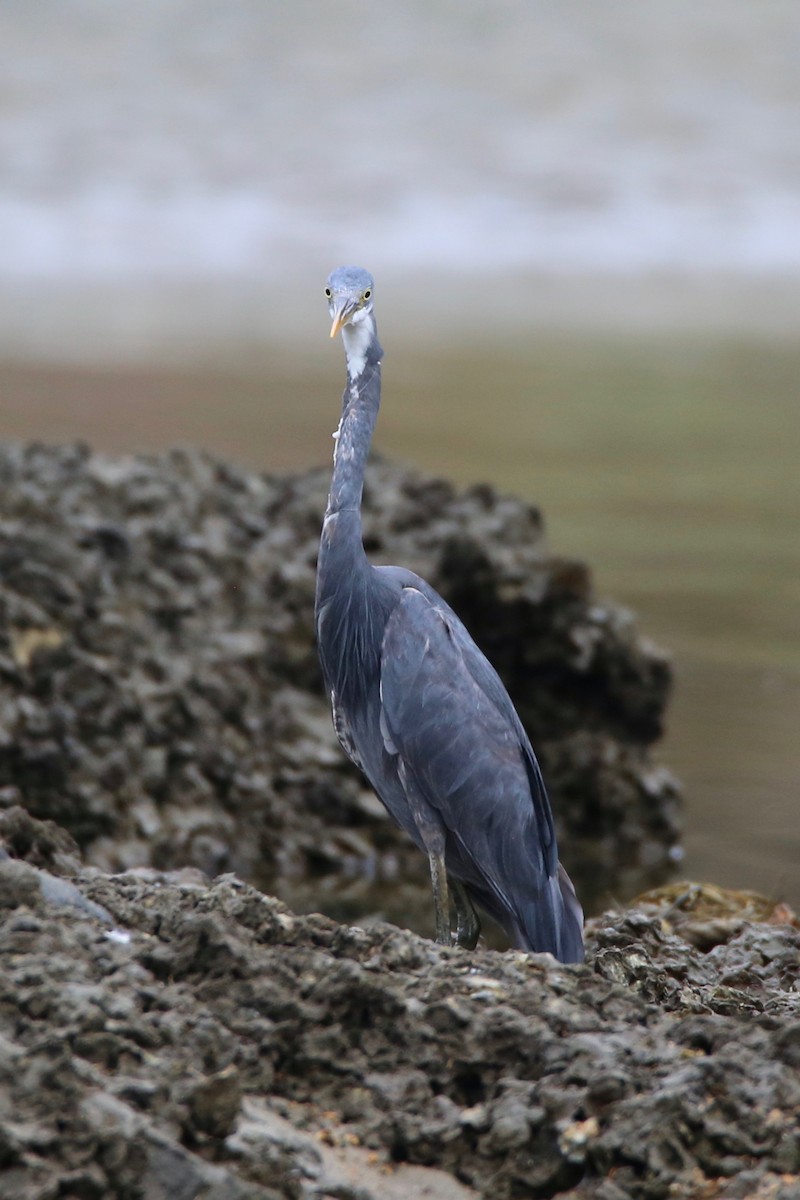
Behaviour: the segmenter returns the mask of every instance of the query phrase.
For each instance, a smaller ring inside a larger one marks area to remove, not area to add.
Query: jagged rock
[[[547,956],[442,947],[391,926],[345,927],[319,915],[301,916],[230,875],[211,880],[146,871],[110,876],[94,868],[79,871],[70,884],[113,916],[113,930],[80,907],[41,904],[32,890],[14,909],[0,907],[0,1173],[3,1197],[16,1200],[62,1195],[152,1200],[165,1196],[365,1200],[568,1197],[572,1200],[666,1200],[671,1196],[795,1198],[800,1192],[800,930],[793,925],[748,921],[707,953],[682,938],[654,903],[590,922],[585,966],[563,966]],[[41,857],[54,832],[29,818],[26,841],[31,862]]]
[[[0,446],[0,805],[19,806],[68,830],[92,863],[111,871],[149,864],[161,870],[192,865],[211,875],[231,870],[302,905],[353,916],[375,909],[426,929],[429,917],[425,862],[391,823],[335,743],[313,648],[312,611],[316,550],[328,479],[327,469],[287,478],[262,477],[191,452],[112,459],[82,447]],[[631,614],[593,598],[587,568],[552,557],[545,548],[539,511],[484,486],[461,492],[378,460],[369,469],[365,498],[365,540],[374,560],[399,562],[420,571],[450,600],[505,678],[541,757],[560,826],[564,859],[587,905],[610,888],[623,895],[665,878],[677,846],[679,794],[673,778],[650,760],[648,746],[659,733],[671,676],[667,658],[637,634]]]

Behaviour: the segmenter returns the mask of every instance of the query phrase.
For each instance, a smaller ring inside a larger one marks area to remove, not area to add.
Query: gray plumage
[[[393,818],[428,856],[434,894],[437,941],[451,942],[450,902],[456,910],[456,942],[473,948],[480,928],[471,903],[473,899],[503,926],[513,944],[525,950],[548,951],[565,963],[583,959],[582,913],[569,878],[559,863],[550,805],[535,754],[501,680],[450,607],[423,579],[400,567],[373,567],[363,549],[360,512],[364,473],[380,401],[382,352],[374,319],[374,281],[361,268],[343,267],[330,274],[326,289],[332,321],[331,337],[342,331],[349,371],[334,454],[334,469],[321,540],[317,574],[316,623],[319,654],[337,735],[346,753],[364,773]]]

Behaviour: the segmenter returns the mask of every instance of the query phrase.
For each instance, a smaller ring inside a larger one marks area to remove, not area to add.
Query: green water
[[[385,453],[464,483],[485,479],[542,505],[553,551],[584,558],[593,566],[598,594],[613,597],[638,611],[642,631],[673,651],[677,684],[665,739],[655,751],[683,780],[687,797],[685,874],[732,886],[756,888],[800,904],[800,535],[800,349],[786,342],[683,337],[591,340],[539,334],[523,346],[519,338],[425,349],[395,336],[384,369],[384,403],[375,444]],[[264,350],[236,368],[108,371],[4,370],[0,437],[82,438],[117,452],[187,442],[266,470],[303,467],[329,460],[343,374],[340,347],[324,345],[310,357]]]
[[[539,503],[545,511],[552,549],[584,558],[593,566],[597,591],[635,609],[642,631],[673,651],[676,681],[666,738],[656,752],[683,779],[687,795],[685,873],[731,886],[753,887],[800,903],[800,375],[800,350],[780,344],[668,340],[574,345],[562,337],[510,355],[501,348],[459,356],[449,364],[416,363],[396,368],[398,395],[382,418],[380,446],[464,481],[484,476]],[[434,381],[435,406],[427,401],[426,372]]]
[[[564,339],[540,343],[527,354],[486,353],[440,366],[417,360],[413,369],[387,366],[388,383],[399,391],[382,417],[379,445],[465,481],[483,475],[539,502],[546,511],[553,546],[582,555],[594,566],[600,588],[631,601],[673,646],[719,661],[800,671],[800,535],[800,351],[767,344],[624,343],[572,346]],[[432,381],[436,404],[429,402],[426,376]]]

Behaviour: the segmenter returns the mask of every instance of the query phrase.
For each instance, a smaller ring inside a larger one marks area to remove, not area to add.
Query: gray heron
[[[345,753],[362,771],[394,820],[429,858],[437,942],[475,948],[481,930],[473,900],[500,924],[516,948],[550,953],[563,962],[583,961],[582,913],[572,883],[559,862],[551,808],[536,756],[502,681],[451,608],[421,577],[399,566],[371,566],[363,547],[361,509],[364,474],[380,402],[382,350],[376,330],[373,277],[360,267],[340,267],[330,275],[325,290],[332,322],[330,336],[342,335],[346,357],[347,379],[335,442],[333,471],[318,557],[315,616],[318,651],[336,733]],[[450,904],[457,918],[452,932]]]

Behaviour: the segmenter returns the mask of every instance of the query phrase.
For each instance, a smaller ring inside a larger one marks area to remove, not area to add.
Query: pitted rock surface
[[[7,1200],[52,1196],[150,1198],[174,1196],[372,1200],[404,1196],[517,1198],[526,1196],[648,1200],[676,1197],[797,1197],[800,1186],[800,930],[751,921],[709,953],[683,940],[649,908],[604,914],[589,925],[587,964],[564,967],[546,956],[443,948],[392,926],[347,927],[319,915],[300,916],[231,875],[205,882],[196,870],[161,874],[151,869],[114,876],[84,867],[69,879],[86,903],[65,906],[31,885],[24,868],[56,878],[65,861],[36,866],[58,841],[55,831],[16,809],[0,821],[4,843],[28,846],[29,862],[10,856],[0,863],[0,1177]]]
[[[70,831],[90,862],[112,871],[148,864],[162,870],[192,865],[211,875],[230,870],[296,903],[351,918],[376,910],[425,929],[429,911],[425,861],[397,830],[336,743],[313,647],[314,570],[329,470],[282,478],[253,474],[193,452],[111,459],[85,447],[0,446],[0,805],[20,805]],[[651,760],[649,746],[659,733],[670,682],[668,658],[639,635],[630,613],[594,598],[587,567],[549,554],[538,509],[482,486],[462,491],[377,460],[369,468],[365,493],[364,539],[373,561],[400,563],[420,572],[452,603],[506,681],[542,762],[561,833],[562,855],[589,909],[598,894],[628,895],[667,876],[679,835],[679,792],[671,775]],[[424,918],[409,917],[422,895]]]

